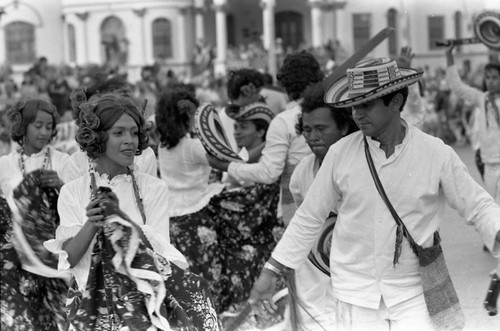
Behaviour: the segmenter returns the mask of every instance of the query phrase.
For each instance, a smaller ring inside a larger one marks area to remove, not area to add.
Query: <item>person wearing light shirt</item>
[[[318,61],[310,54],[304,51],[287,56],[277,75],[278,81],[286,90],[290,100],[285,110],[277,115],[271,122],[266,137],[266,142],[259,162],[251,164],[233,162],[229,163],[220,161],[213,157],[207,156],[211,166],[222,171],[227,171],[229,175],[239,181],[251,181],[268,184],[273,183],[280,179],[281,197],[279,214],[287,225],[296,208],[289,190],[290,177],[297,163],[311,152],[305,141],[304,137],[298,134],[296,130],[297,119],[301,110],[300,103],[302,94],[307,86],[322,80],[323,76]]]
[[[324,89],[322,81],[307,88],[304,94],[304,99],[302,103],[302,114],[299,120],[298,128],[305,138],[313,154],[307,156],[298,163],[291,177],[290,184],[290,190],[297,208],[301,205],[318,171],[329,148],[343,137],[358,130],[349,112],[336,109],[325,104],[323,100]],[[329,330],[335,328],[335,303],[327,257],[330,253],[326,250],[332,231],[336,216],[333,210],[321,234],[305,262],[295,270],[295,284],[296,310],[291,309],[290,312],[297,311],[297,318],[292,320],[297,320],[300,325],[300,330],[316,330],[320,329]]]
[[[418,259],[405,238],[400,242],[396,242],[396,222],[374,184],[365,153],[365,147],[372,156],[375,169],[390,201],[411,235],[419,246],[428,247],[433,244],[433,235],[440,227],[447,204],[456,209],[469,225],[473,225],[489,249],[500,256],[500,207],[491,197],[469,174],[467,168],[453,149],[439,139],[426,134],[402,120],[400,114],[408,95],[407,87],[420,79],[422,73],[416,70],[399,68],[394,60],[380,58],[361,63],[332,85],[325,95],[326,101],[336,108],[352,107],[353,117],[360,130],[331,146],[305,198],[254,286],[251,297],[255,306],[269,308],[268,300],[274,291],[274,283],[281,272],[287,268],[295,269],[302,265],[321,230],[330,210],[339,211],[333,234],[330,261],[332,283],[337,302],[338,327],[343,330],[348,326],[352,330],[435,330],[424,296]],[[364,80],[370,73],[375,73],[371,86],[359,89],[369,83]]]
[[[484,164],[484,181],[485,187],[498,203],[500,203],[500,99],[500,64],[489,63],[485,67],[485,84],[487,91],[483,91],[465,84],[461,79],[457,67],[454,63],[453,53],[453,45],[446,50],[447,65],[446,80],[451,90],[458,96],[470,102],[475,106],[479,108],[475,111],[474,118],[475,122],[474,126],[475,134],[477,133],[477,137],[481,160]]]

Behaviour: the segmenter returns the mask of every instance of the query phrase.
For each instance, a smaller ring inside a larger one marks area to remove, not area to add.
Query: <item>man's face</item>
[[[303,135],[314,154],[322,161],[330,146],[339,140],[346,134],[347,130],[343,130],[339,129],[338,125],[332,116],[330,108],[326,107],[320,107],[322,108],[317,108],[310,112],[302,114]]]
[[[490,69],[485,72],[485,81],[486,87],[488,92],[493,93],[500,93],[500,72],[494,69]]]
[[[240,148],[244,147],[248,150],[255,148],[263,142],[264,130],[258,130],[256,125],[253,121],[247,120],[249,121],[235,121],[234,126],[234,137],[238,147]]]
[[[355,122],[364,135],[377,138],[387,127],[391,120],[391,104],[385,105],[382,99],[379,98],[363,104],[354,106],[352,108],[352,114]]]

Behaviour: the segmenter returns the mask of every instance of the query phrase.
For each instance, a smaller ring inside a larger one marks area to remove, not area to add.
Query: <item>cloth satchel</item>
[[[415,242],[389,200],[381,183],[373,163],[366,137],[364,137],[365,153],[371,173],[378,191],[389,209],[397,224],[398,230],[394,263],[395,265],[400,254],[402,237],[404,236],[409,242],[412,249],[419,259],[419,269],[423,288],[423,292],[428,311],[436,330],[462,330],[465,325],[465,318],[460,306],[458,297],[449,275],[440,243],[440,238],[438,230],[434,234],[434,242],[432,246],[428,247],[422,247]]]

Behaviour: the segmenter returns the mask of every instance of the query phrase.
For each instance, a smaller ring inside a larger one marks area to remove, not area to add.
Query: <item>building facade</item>
[[[321,46],[325,44],[341,45],[346,57],[351,54],[376,33],[387,26],[395,27],[396,32],[374,50],[370,56],[395,56],[402,46],[409,45],[416,55],[414,62],[416,66],[444,67],[444,50],[435,46],[435,41],[447,38],[473,37],[473,20],[476,15],[487,9],[500,11],[500,0],[343,0],[116,0],[0,0],[0,63],[10,65],[16,73],[24,71],[39,57],[44,56],[53,64],[85,65],[90,64],[106,64],[126,67],[132,80],[137,79],[142,65],[158,62],[175,70],[191,71],[196,47],[200,43],[213,46],[216,72],[223,74],[229,60],[228,49],[252,43],[260,43],[267,51],[267,70],[274,74],[277,66],[276,54],[284,49],[297,49]],[[483,44],[461,46],[457,59],[466,59],[472,67],[486,62],[489,51]]]

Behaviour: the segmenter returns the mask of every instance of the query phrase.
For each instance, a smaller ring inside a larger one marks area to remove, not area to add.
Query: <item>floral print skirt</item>
[[[145,330],[152,326],[160,330],[170,329],[175,330],[219,330],[219,324],[208,287],[208,282],[202,278],[171,263],[145,246],[139,236],[127,222],[117,223],[108,220],[104,230],[98,233],[96,242],[92,252],[91,268],[85,290],[79,290],[77,282],[72,278],[67,304],[69,319],[74,330],[111,331],[127,328],[131,330]]]
[[[0,303],[1,317],[1,330],[24,330],[28,331],[51,330],[63,330],[67,328],[67,321],[64,307],[68,288],[64,280],[57,278],[49,278],[24,270],[22,266],[26,259],[23,253],[23,246],[18,243],[13,233],[13,222],[11,209],[5,200],[0,197],[0,224],[1,234],[0,238],[1,280],[1,299]],[[43,248],[43,241],[54,237],[54,232],[58,222],[56,211],[57,191],[53,189],[41,189],[38,182],[38,173],[34,172],[28,175],[14,191],[14,199],[17,205],[22,222],[22,231],[30,250],[35,253],[37,259],[47,266],[54,267],[57,259]]]
[[[250,291],[264,264],[269,258],[273,249],[284,231],[284,224],[277,216],[277,206],[279,198],[279,183],[269,185],[265,184],[256,184],[252,186],[223,191],[212,198],[207,206],[197,213],[170,218],[170,235],[172,243],[184,254],[190,266],[190,271],[199,274],[208,280],[215,300],[216,309],[219,314],[228,313],[233,315],[241,309],[250,295]]]

